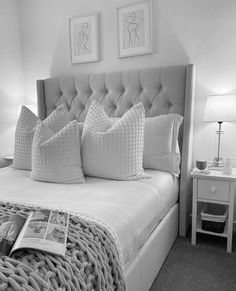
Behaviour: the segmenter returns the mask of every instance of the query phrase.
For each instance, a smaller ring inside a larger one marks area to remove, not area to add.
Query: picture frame
[[[99,59],[99,51],[98,43],[99,39],[98,34],[98,23],[99,13],[74,17],[69,19],[69,24],[70,46],[70,60],[72,64],[89,62],[98,61]]]
[[[152,43],[152,0],[143,2],[132,5],[122,7],[118,8],[117,12],[118,24],[118,57],[126,57],[147,54],[152,53],[153,48]]]

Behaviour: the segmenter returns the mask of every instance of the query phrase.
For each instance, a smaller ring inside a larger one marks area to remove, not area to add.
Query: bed
[[[185,116],[179,139],[182,154],[180,179],[167,172],[152,170],[146,170],[151,178],[134,181],[117,181],[88,177],[84,185],[66,185],[37,182],[30,179],[28,171],[20,171],[9,167],[1,170],[0,195],[1,200],[44,206],[54,207],[74,213],[85,213],[96,217],[108,225],[118,238],[125,265],[126,286],[129,291],[148,291],[163,263],[177,235],[185,236],[189,225],[190,213],[190,179],[189,175],[192,162],[191,150],[192,140],[194,81],[194,65],[157,68],[151,68],[131,71],[94,74],[89,75],[83,74],[37,81],[38,105],[39,118],[44,119],[64,101],[69,107],[70,118],[83,122],[90,104],[94,98],[99,102],[110,117],[120,117],[135,104],[143,102],[146,117],[172,113],[176,113]]]

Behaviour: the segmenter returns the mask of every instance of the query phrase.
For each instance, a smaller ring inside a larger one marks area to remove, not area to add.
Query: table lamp
[[[223,167],[224,163],[222,158],[220,154],[221,148],[221,144],[222,134],[224,133],[221,129],[222,123],[225,122],[231,122],[236,121],[236,95],[215,95],[213,96],[208,96],[207,99],[206,107],[205,108],[204,121],[211,122],[217,122],[219,126],[218,130],[216,131],[217,141],[217,150],[215,158],[214,156],[213,165],[215,167]]]

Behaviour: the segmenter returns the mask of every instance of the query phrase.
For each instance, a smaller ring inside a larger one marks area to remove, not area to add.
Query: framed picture
[[[98,61],[99,57],[98,52],[98,14],[94,14],[92,15],[82,16],[69,19],[70,46],[71,63],[80,63],[87,62]]]
[[[152,1],[147,1],[149,2],[144,2],[130,6],[127,6],[118,8],[118,57],[126,57],[131,56],[152,53]]]

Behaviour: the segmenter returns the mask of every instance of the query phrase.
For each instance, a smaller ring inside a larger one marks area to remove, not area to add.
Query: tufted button
[[[79,108],[80,108],[81,111],[84,111],[85,107],[82,103]]]
[[[160,84],[159,89],[160,92],[163,88],[162,84]]]
[[[148,105],[149,111],[151,109],[153,105],[151,104],[153,103],[149,103]]]
[[[140,92],[141,94],[144,90],[143,86],[141,89],[140,87]]]

